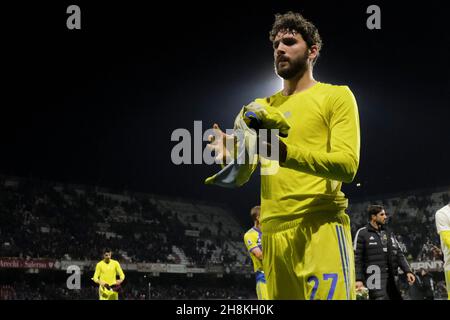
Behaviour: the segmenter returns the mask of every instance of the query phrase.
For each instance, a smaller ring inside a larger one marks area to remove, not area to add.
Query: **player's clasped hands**
[[[236,138],[234,134],[229,135],[222,131],[217,123],[213,125],[214,135],[208,135],[208,143],[207,147],[215,152],[215,162],[219,164],[225,164],[230,163],[234,156],[236,151],[235,148]]]

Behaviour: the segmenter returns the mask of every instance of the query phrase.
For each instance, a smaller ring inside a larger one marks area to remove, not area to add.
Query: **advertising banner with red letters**
[[[26,269],[59,269],[59,264],[56,260],[50,259],[24,259],[18,258],[0,257],[0,268]]]

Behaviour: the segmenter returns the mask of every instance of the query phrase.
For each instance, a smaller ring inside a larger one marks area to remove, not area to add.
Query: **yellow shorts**
[[[258,300],[268,300],[268,294],[267,287],[266,283],[262,281],[258,281],[256,285],[256,289],[257,295]]]
[[[351,238],[350,219],[344,211],[337,213],[310,213],[299,219],[283,222],[270,220],[262,225],[263,266],[265,274],[269,299],[333,300],[356,300],[354,257]]]
[[[99,299],[102,300],[118,300],[118,292],[117,292],[100,287],[99,290]]]

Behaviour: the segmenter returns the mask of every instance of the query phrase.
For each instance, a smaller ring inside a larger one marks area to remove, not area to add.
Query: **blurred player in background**
[[[97,263],[94,275],[92,279],[95,283],[99,284],[99,300],[118,300],[118,292],[117,292],[125,278],[124,273],[118,261],[111,258],[112,254],[111,249],[104,249],[103,260]],[[117,280],[117,275],[119,276],[119,280]]]
[[[256,277],[256,288],[257,296],[259,300],[268,300],[266,281],[264,274],[262,261],[263,259],[263,255],[261,241],[261,232],[259,219],[260,215],[260,206],[256,206],[251,209],[250,215],[255,225],[245,233],[244,238],[244,242],[252,260]]]
[[[392,231],[386,228],[386,224],[388,220],[388,216],[383,206],[379,205],[368,205],[367,212],[368,221],[367,225],[357,231],[354,241],[356,279],[355,287],[357,292],[366,289],[365,283],[369,292],[369,296],[371,300],[401,300],[402,296],[397,285],[398,269],[400,268],[405,274],[409,285],[415,284],[415,276],[395,235]]]
[[[435,219],[437,231],[440,236],[441,244],[444,260],[444,268],[446,283],[448,298],[450,301],[450,204],[449,204],[437,211],[435,215]]]
[[[264,256],[263,263],[269,299],[356,299],[354,287],[355,275],[349,216],[345,212],[349,202],[341,190],[342,182],[350,183],[354,179],[359,165],[360,143],[359,114],[355,98],[348,86],[328,84],[316,81],[313,76],[313,68],[322,46],[322,40],[316,27],[298,13],[289,12],[285,14],[277,14],[270,35],[276,72],[283,80],[283,90],[269,97],[255,100],[257,105],[276,108],[290,124],[288,137],[279,139],[279,161],[266,159],[268,163],[261,162],[261,166],[269,166],[278,169],[274,175],[261,175],[261,215],[262,243]],[[211,141],[211,149],[222,155],[227,152],[223,144],[227,137],[215,123],[216,136],[223,137]],[[273,142],[265,142],[270,150]]]

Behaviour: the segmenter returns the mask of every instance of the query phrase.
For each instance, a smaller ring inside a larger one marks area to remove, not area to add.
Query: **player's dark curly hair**
[[[284,14],[275,14],[275,21],[269,34],[269,38],[272,43],[279,32],[295,31],[299,33],[305,41],[309,48],[313,45],[317,45],[318,49],[318,53],[322,49],[323,43],[318,31],[316,27],[309,21],[303,17],[300,13],[295,13],[291,11]],[[314,65],[318,58],[319,54],[318,54],[312,63]]]

